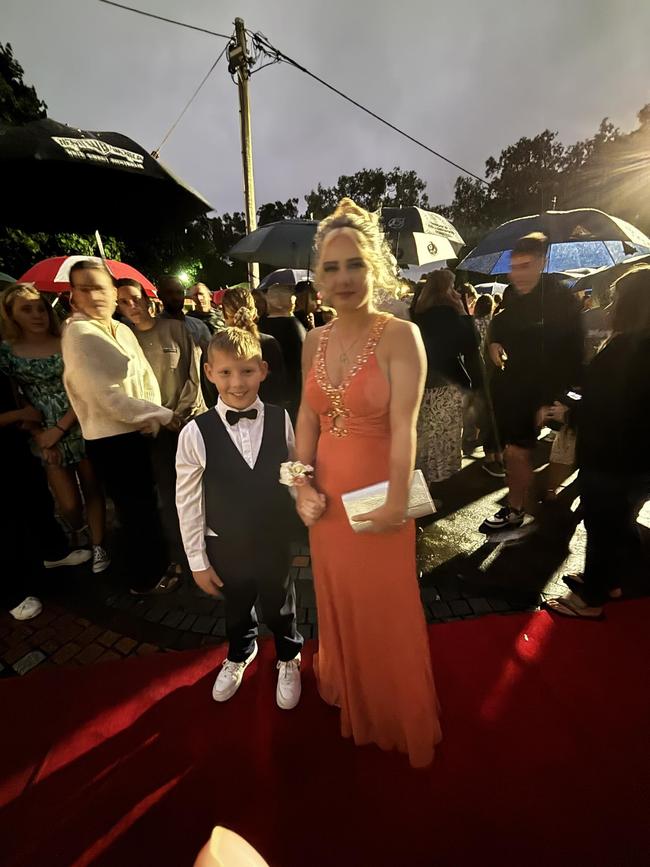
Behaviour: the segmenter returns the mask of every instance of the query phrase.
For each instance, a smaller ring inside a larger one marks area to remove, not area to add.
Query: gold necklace
[[[342,351],[339,355],[339,359],[340,363],[344,365],[348,365],[350,360],[348,354],[352,349],[360,340],[364,333],[363,331],[348,347],[347,349],[344,347],[343,342],[337,334],[338,341]]]

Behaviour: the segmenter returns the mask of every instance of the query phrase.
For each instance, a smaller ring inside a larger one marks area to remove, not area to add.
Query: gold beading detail
[[[326,353],[332,327],[335,322],[330,322],[323,330],[320,340],[315,360],[315,375],[317,383],[330,399],[330,408],[326,414],[331,420],[331,426],[328,432],[337,437],[347,436],[349,432],[345,425],[345,419],[349,418],[351,414],[345,403],[345,394],[355,376],[367,362],[373,353],[387,323],[391,316],[387,314],[379,314],[372,326],[365,344],[339,386],[332,385],[327,374],[326,365]],[[336,427],[337,418],[343,420],[343,427]]]

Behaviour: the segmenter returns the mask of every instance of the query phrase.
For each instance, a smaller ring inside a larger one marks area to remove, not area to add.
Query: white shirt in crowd
[[[173,418],[173,411],[162,406],[159,385],[134,334],[128,327],[113,320],[107,323],[88,318],[76,313],[63,329],[61,342],[64,365],[63,381],[72,407],[78,418],[84,438],[91,440],[137,431],[156,434],[161,426],[169,423]]]
[[[176,488],[176,502],[182,539],[190,568],[194,572],[210,568],[205,545],[205,536],[216,536],[215,532],[206,524],[202,478],[206,463],[206,452],[203,437],[195,421],[190,421],[180,432],[176,458],[177,483]],[[226,419],[226,413],[230,408],[220,398],[212,411],[217,412],[235,446],[250,468],[254,467],[260,451],[264,429],[264,403],[258,398],[245,410],[256,409],[258,413],[256,419],[240,419],[236,425],[230,425]],[[295,436],[289,415],[285,412],[285,429],[289,458],[293,460],[295,449]],[[281,470],[278,465],[278,479]]]

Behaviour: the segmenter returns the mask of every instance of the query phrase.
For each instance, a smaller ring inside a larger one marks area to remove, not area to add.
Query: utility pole
[[[248,234],[257,228],[253,167],[249,93],[249,83],[250,73],[244,22],[242,18],[235,18],[235,38],[229,47],[229,72],[237,74],[240,109],[240,123],[246,222]],[[259,285],[259,263],[248,263],[249,283],[253,289]]]

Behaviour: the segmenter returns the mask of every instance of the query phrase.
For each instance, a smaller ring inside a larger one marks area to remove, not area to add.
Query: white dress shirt
[[[203,475],[206,464],[206,450],[202,435],[195,421],[190,421],[182,430],[179,437],[176,458],[177,483],[176,488],[176,503],[182,539],[190,568],[194,572],[210,568],[205,545],[205,536],[217,536],[206,524],[203,485]],[[240,419],[236,425],[230,425],[226,419],[226,413],[230,408],[219,398],[216,406],[211,411],[217,412],[236,448],[251,468],[255,466],[261,447],[264,429],[265,406],[259,398],[245,410],[256,409],[258,413],[256,419]],[[293,461],[295,450],[295,436],[289,415],[285,412],[285,428],[289,459]]]

